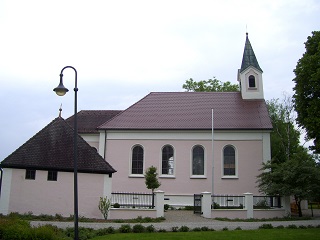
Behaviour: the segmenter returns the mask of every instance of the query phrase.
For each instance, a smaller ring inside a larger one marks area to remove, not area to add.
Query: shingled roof
[[[272,130],[272,125],[268,113],[266,104],[264,100],[242,100],[240,92],[153,92],[148,95],[115,117],[99,127],[101,129],[115,129],[119,130],[123,129],[130,130],[138,129],[143,130],[149,129],[170,130],[198,130],[200,129],[207,130],[212,128],[212,110],[213,108],[214,129],[219,130]]]
[[[52,170],[69,172],[73,172],[74,169],[73,164],[73,146],[74,130],[63,118],[59,117],[55,119],[30,139],[15,151],[1,162],[0,166],[3,168],[11,168],[45,170]],[[97,153],[96,149],[90,146],[83,138],[78,135],[78,172],[90,173],[109,174],[117,171]]]
[[[117,110],[83,110],[77,113],[78,130],[78,133],[96,133],[98,132],[97,128],[104,123],[112,118],[118,114],[122,112],[123,111]],[[74,115],[65,120],[71,126],[73,126],[74,122]]]
[[[248,37],[248,33],[246,33],[246,40],[245,45],[242,62],[240,70],[240,72],[242,72],[248,68],[250,66],[251,66],[262,72],[263,72],[261,68],[260,67],[254,52]]]

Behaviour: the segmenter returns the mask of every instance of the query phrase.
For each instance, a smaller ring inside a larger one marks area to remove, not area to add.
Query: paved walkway
[[[160,223],[143,223],[142,225],[146,226],[153,225],[157,230],[164,229],[168,231],[172,231],[172,227],[177,227],[186,226],[192,229],[199,227],[206,227],[217,230],[221,230],[226,227],[230,230],[234,230],[235,228],[239,227],[244,230],[257,229],[263,224],[271,224],[275,227],[280,225],[287,226],[293,224],[297,226],[306,226],[310,225],[315,226],[320,226],[320,209],[315,212],[316,219],[310,220],[286,221],[255,222],[234,222],[220,221],[212,219],[205,219],[198,215],[194,215],[192,211],[182,211],[176,210],[172,211],[165,212],[165,216],[166,220]],[[79,226],[82,227],[97,229],[112,227],[118,229],[122,225],[127,223],[93,223],[79,222]],[[73,222],[51,222],[33,221],[30,223],[34,226],[49,224],[62,228],[73,227]],[[130,223],[131,226],[138,224],[136,223]],[[308,213],[304,214],[308,216]]]

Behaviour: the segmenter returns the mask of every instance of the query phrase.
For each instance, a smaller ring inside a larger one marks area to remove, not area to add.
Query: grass
[[[310,240],[315,239],[319,239],[320,229],[316,228],[309,229],[271,229],[249,230],[227,231],[193,232],[177,232],[155,233],[135,233],[115,234],[98,237],[91,239],[94,240],[152,240],[156,239],[169,240],[189,240],[210,240],[214,239],[225,240],[229,239],[246,240],[251,239],[268,240],[272,240],[276,239],[279,240],[286,239],[295,240],[306,239]]]

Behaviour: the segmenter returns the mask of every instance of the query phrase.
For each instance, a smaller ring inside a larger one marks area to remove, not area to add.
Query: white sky
[[[305,51],[304,43],[314,30],[319,30],[320,16],[320,0],[226,0],[222,1],[208,0],[163,0],[159,1],[145,0],[116,0],[112,1],[104,0],[77,1],[61,0],[0,0],[0,80],[2,90],[0,94],[1,110],[0,161],[10,154],[56,117],[61,103],[63,107],[63,117],[67,118],[74,113],[74,72],[70,69],[64,70],[64,84],[70,91],[65,97],[58,97],[52,90],[58,85],[60,70],[69,64],[78,70],[78,110],[108,109],[123,110],[152,91],[183,91],[182,86],[186,79],[192,78],[197,81],[215,77],[220,80],[236,83],[237,69],[240,68],[245,41],[245,34],[248,30],[250,40],[263,73],[265,97],[268,101],[272,98],[281,98],[284,91],[292,94],[294,69],[298,60]]]

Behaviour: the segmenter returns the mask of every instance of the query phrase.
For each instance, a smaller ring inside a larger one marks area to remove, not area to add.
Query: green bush
[[[170,205],[168,204],[164,204],[164,210],[168,210],[170,207]]]
[[[119,232],[122,233],[128,233],[132,232],[131,226],[128,224],[123,224],[125,225],[121,225],[119,229]]]
[[[132,229],[133,232],[136,233],[141,233],[145,232],[145,227],[143,225],[139,224],[135,225],[134,225]]]
[[[96,232],[97,237],[98,236],[102,236],[110,234],[114,234],[116,232],[114,228],[110,226],[111,227],[100,229],[99,228]]]
[[[150,225],[146,227],[146,232],[150,233],[155,232],[155,229],[153,225]]]
[[[201,228],[199,227],[194,228],[192,231],[197,232],[201,231]]]
[[[173,228],[172,226],[172,232],[178,232],[178,227],[174,226]]]
[[[287,228],[290,229],[297,229],[298,227],[296,225],[292,224],[290,225],[288,225]]]
[[[229,230],[228,227],[225,227],[221,230],[224,231],[228,231]]]
[[[242,228],[238,226],[238,227],[234,229],[236,230],[242,230]]]
[[[272,224],[261,224],[263,225],[259,226],[259,229],[273,229],[274,228]]]
[[[274,228],[278,229],[284,229],[284,226],[282,225],[280,225]]]
[[[34,228],[35,239],[38,240],[53,240],[57,239],[56,236],[57,228],[54,227],[50,225],[43,225],[45,226],[40,226],[36,228]]]
[[[26,240],[33,239],[33,234],[34,236],[33,230],[28,222],[17,219],[14,214],[10,216],[12,217],[11,218],[5,219],[1,219],[0,222],[0,239],[3,240]]]
[[[188,232],[189,231],[189,227],[185,226],[182,226],[179,228],[179,232]]]
[[[203,226],[202,228],[201,226],[201,231],[209,231],[209,228],[205,226]]]
[[[113,208],[120,208],[120,204],[119,203],[115,203],[114,205],[113,203]]]
[[[163,232],[162,233],[168,232],[164,229],[159,229],[158,233],[159,232]]]

